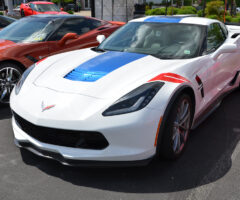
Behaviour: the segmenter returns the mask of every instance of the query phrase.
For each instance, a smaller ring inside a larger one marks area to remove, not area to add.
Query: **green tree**
[[[224,2],[220,0],[216,0],[218,1],[212,1],[207,3],[205,11],[205,14],[208,16],[212,15],[216,15],[220,21],[223,17],[224,13]]]

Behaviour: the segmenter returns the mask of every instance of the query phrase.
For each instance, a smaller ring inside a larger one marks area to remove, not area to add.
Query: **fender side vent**
[[[32,56],[28,55],[24,56],[34,63],[39,62],[37,61],[40,61]]]
[[[232,38],[236,38],[239,34],[240,36],[240,33],[235,33],[230,37]]]
[[[195,78],[195,79],[197,82],[199,86],[198,90],[200,90],[202,98],[204,97],[204,91],[203,84],[199,76],[197,74]]]

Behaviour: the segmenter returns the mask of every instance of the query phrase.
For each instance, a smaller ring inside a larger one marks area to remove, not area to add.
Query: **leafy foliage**
[[[198,17],[202,17],[203,15],[203,10],[199,10],[197,13]]]
[[[73,14],[75,13],[71,10],[70,10],[68,11],[67,12],[67,13],[72,14]]]
[[[207,17],[211,19],[218,19],[218,16],[216,15],[208,15]]]
[[[53,3],[57,4],[61,3],[65,4],[72,3],[75,1],[73,0],[51,0]]]
[[[232,22],[232,17],[230,16],[225,16],[226,23],[227,22]]]
[[[217,19],[222,19],[222,17],[224,14],[224,2],[219,0],[215,1],[212,1],[207,3],[205,13],[207,16],[211,15],[215,15],[219,18]]]
[[[191,6],[183,6],[182,8],[168,7],[167,12],[168,15],[174,14],[172,15],[181,14],[196,14],[197,12],[196,8],[195,8]],[[166,8],[162,7],[164,8],[157,8],[149,10],[146,10],[145,14],[148,15],[165,15]]]

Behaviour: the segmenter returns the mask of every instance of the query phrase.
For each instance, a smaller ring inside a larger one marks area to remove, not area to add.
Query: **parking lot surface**
[[[20,150],[14,145],[11,124],[11,113],[8,107],[0,107],[0,200],[23,200],[54,199],[58,200],[62,199],[101,200],[144,200],[148,199],[157,200],[180,200],[184,199],[189,200],[204,200],[208,199],[215,200],[236,200],[240,199],[240,97],[240,91],[236,91],[224,99],[220,107],[203,123],[195,130],[191,134],[189,143],[183,156],[175,162],[165,161],[164,160],[154,161],[149,165],[145,167],[131,168],[80,168],[64,166],[55,161],[41,158],[25,150]]]

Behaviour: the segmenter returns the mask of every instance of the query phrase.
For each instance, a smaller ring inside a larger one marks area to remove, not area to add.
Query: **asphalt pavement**
[[[0,200],[49,200],[115,200],[188,200],[240,200],[240,194],[240,91],[236,91],[224,99],[220,107],[203,123],[195,130],[191,134],[187,148],[182,157],[175,162],[171,161],[160,160],[154,161],[145,167],[123,168],[80,168],[64,166],[55,161],[47,159],[41,158],[25,150],[20,150],[14,145],[11,124],[11,113],[8,107],[4,107],[0,108]]]

